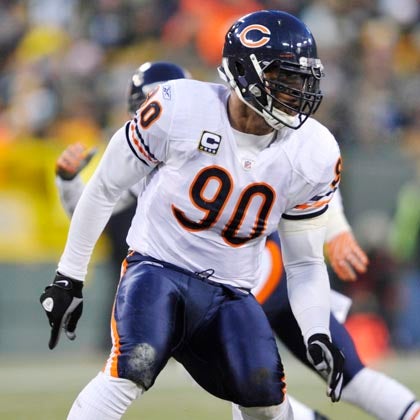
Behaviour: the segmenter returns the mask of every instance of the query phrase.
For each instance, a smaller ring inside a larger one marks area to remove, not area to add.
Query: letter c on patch
[[[239,37],[240,40],[243,45],[250,48],[256,48],[264,46],[265,44],[269,42],[271,33],[269,29],[263,25],[257,24],[252,24],[244,29],[241,33]],[[261,32],[261,37],[258,41],[254,41],[247,38],[248,33],[253,30]]]

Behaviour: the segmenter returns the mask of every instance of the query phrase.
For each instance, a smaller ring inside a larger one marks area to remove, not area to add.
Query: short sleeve
[[[175,106],[174,96],[172,93],[173,87],[169,85],[158,85],[148,96],[146,100],[138,110],[133,119],[126,124],[125,131],[127,140],[130,147],[135,156],[146,165],[153,168],[161,162],[165,162],[167,156],[168,142],[170,135],[170,129]]]
[[[298,194],[296,194],[295,201],[291,207],[281,216],[284,218],[290,220],[295,220],[315,217],[325,213],[332,198],[338,187],[341,176],[341,157],[336,155],[336,160],[325,166],[322,176],[317,182],[308,182],[304,185],[303,185]]]

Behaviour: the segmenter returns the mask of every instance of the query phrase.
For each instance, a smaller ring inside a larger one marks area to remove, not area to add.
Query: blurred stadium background
[[[60,205],[54,183],[54,162],[67,144],[77,141],[103,149],[112,132],[126,120],[127,81],[136,67],[147,60],[169,60],[188,68],[195,79],[218,81],[216,68],[219,63],[223,35],[230,23],[243,14],[261,8],[278,8],[300,16],[314,32],[326,74],[323,84],[325,99],[316,117],[332,130],[340,144],[344,159],[342,190],[347,215],[358,239],[369,253],[371,260],[370,270],[355,283],[340,284],[332,275],[333,286],[354,298],[348,325],[365,360],[398,378],[420,395],[420,18],[420,6],[417,0],[179,0],[96,0],[88,3],[77,0],[3,0],[0,5],[0,364],[2,375],[0,398],[0,419],[62,419],[74,396],[104,361],[103,337],[109,315],[109,291],[112,287],[108,238],[104,236],[95,252],[85,292],[86,310],[80,324],[78,341],[71,343],[63,341],[53,354],[47,349],[48,331],[46,319],[38,303],[39,293],[51,279],[65,241],[69,221]],[[196,388],[176,365],[171,364],[155,389],[129,412],[126,418],[133,418],[142,405],[149,419],[159,419],[162,413],[179,413],[178,419],[229,418],[229,406]],[[290,392],[339,419],[369,418],[343,404],[332,407],[324,396],[324,387],[286,354],[285,358]]]

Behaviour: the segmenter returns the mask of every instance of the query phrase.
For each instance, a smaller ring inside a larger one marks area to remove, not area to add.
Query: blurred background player
[[[331,315],[331,329],[335,343],[346,355],[343,399],[357,406],[381,420],[399,420],[414,419],[413,414],[419,407],[415,397],[405,386],[382,374],[364,366],[357,353],[352,340],[343,323],[350,304],[350,300],[332,290],[331,299],[333,311]],[[299,328],[291,310],[287,295],[287,281],[282,264],[280,244],[277,232],[268,239],[265,250],[263,277],[254,292],[267,315],[274,331],[282,343],[307,366],[312,368],[306,357],[306,350]],[[365,254],[356,241],[344,213],[341,196],[338,190],[330,204],[326,241],[326,257],[339,278],[345,281],[355,281],[358,273],[366,272],[368,260]],[[61,201],[67,213],[71,215],[83,190],[84,186],[79,174],[89,161],[92,154],[83,144],[77,143],[69,146],[60,156],[56,163],[57,184],[60,194]],[[189,77],[189,72],[173,64],[158,62],[141,65],[132,78],[129,94],[129,112],[134,113],[145,99],[148,92],[158,83],[174,78]],[[110,237],[113,251],[112,259],[115,270],[119,270],[127,251],[125,237],[131,220],[130,213],[134,212],[138,194],[144,186],[136,185],[133,189],[126,192],[116,206],[111,220],[118,220],[118,225]],[[296,420],[321,419],[325,417],[289,396]],[[234,419],[241,419],[239,410],[234,407]]]

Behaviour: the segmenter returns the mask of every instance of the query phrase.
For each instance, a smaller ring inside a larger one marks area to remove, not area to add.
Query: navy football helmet
[[[136,112],[140,105],[146,98],[147,94],[158,84],[170,80],[186,78],[190,78],[190,73],[178,65],[168,62],[161,61],[163,62],[147,62],[141,65],[135,72],[132,77],[129,89],[129,96],[128,101],[129,111],[132,115]]]
[[[226,34],[223,55],[222,64],[219,68],[219,74],[235,91],[241,100],[264,118],[269,125],[276,129],[286,126],[295,129],[299,128],[318,108],[323,96],[320,90],[320,80],[323,75],[323,67],[317,55],[316,43],[312,34],[306,25],[296,17],[278,10],[262,10],[244,16],[235,22]]]

